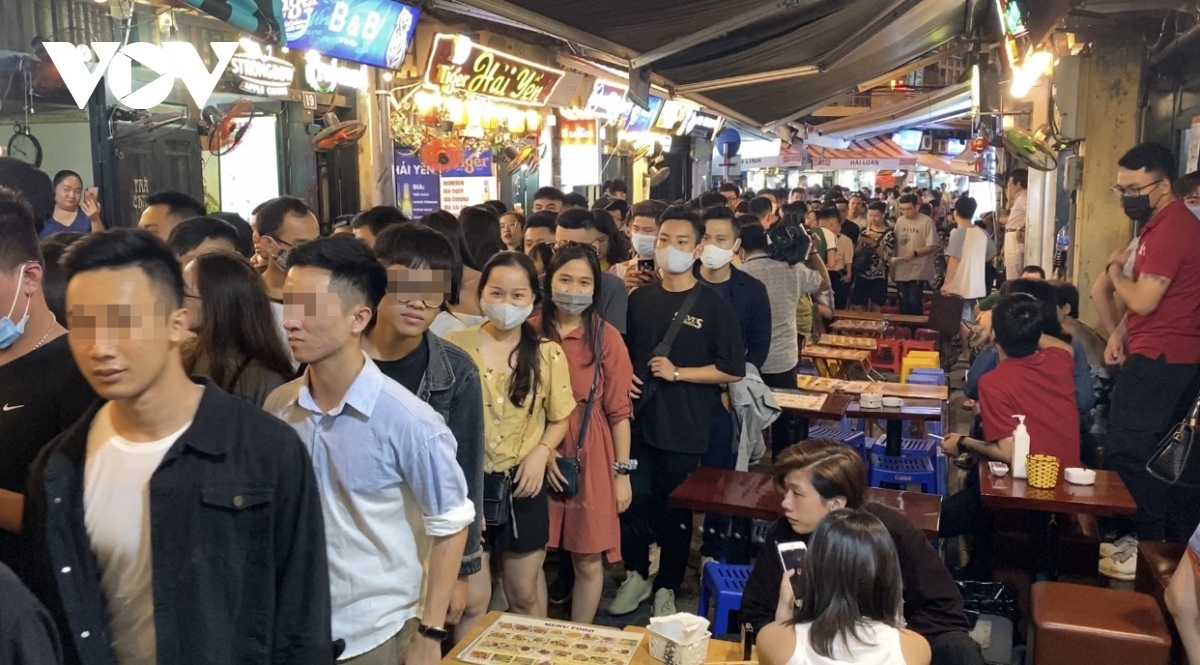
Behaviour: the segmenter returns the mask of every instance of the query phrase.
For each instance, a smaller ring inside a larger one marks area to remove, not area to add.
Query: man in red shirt
[[[1144,466],[1170,428],[1182,419],[1200,390],[1200,253],[1200,221],[1171,191],[1177,161],[1169,149],[1157,144],[1142,144],[1128,151],[1118,163],[1117,187],[1125,213],[1141,227],[1130,271],[1127,267],[1132,247],[1115,251],[1096,290],[1101,294],[1098,305],[1109,303],[1111,293],[1126,304],[1126,317],[1109,338],[1104,361],[1122,366],[1110,399],[1107,466],[1119,473],[1138,505],[1137,534],[1140,539],[1186,542],[1200,520],[1200,506],[1193,491],[1159,481],[1148,474]]]

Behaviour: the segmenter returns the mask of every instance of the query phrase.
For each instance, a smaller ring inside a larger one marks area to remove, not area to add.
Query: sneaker
[[[1135,535],[1130,534],[1117,539],[1112,543],[1102,542],[1100,545],[1100,558],[1110,557],[1119,550],[1131,546],[1136,552],[1138,541]]]
[[[568,575],[565,575],[560,572],[548,589],[548,599],[551,604],[558,605],[562,605],[567,603],[571,599],[573,591],[573,580],[568,580]]]
[[[629,571],[624,582],[620,586],[608,609],[609,614],[616,616],[629,614],[637,610],[638,606],[650,597],[652,589],[651,582],[636,572]]]
[[[1117,548],[1108,556],[1099,560],[1099,572],[1104,576],[1121,581],[1132,581],[1136,578],[1137,558],[1137,539],[1131,536],[1120,540],[1113,545]]]
[[[659,617],[676,614],[675,596],[675,592],[668,589],[659,589],[655,594],[652,609],[652,617]]]

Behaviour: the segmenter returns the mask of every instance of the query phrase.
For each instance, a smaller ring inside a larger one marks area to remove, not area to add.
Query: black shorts
[[[498,526],[488,526],[483,534],[485,547],[488,552],[522,554],[538,551],[547,547],[549,536],[549,524],[547,487],[544,483],[541,492],[531,498],[512,498],[512,513],[505,524]]]
[[[867,279],[857,278],[854,283],[852,299],[852,304],[857,305],[865,305],[869,302],[879,306],[885,305],[888,288],[888,281],[886,278],[876,279]]]

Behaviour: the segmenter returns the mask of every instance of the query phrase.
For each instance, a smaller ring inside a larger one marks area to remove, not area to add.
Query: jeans
[[[1156,479],[1144,467],[1168,431],[1183,419],[1200,389],[1200,366],[1191,364],[1168,364],[1164,358],[1152,359],[1135,354],[1128,357],[1117,377],[1111,398],[1106,456],[1109,469],[1117,472],[1137,503],[1137,534],[1140,540],[1166,540],[1185,543],[1200,521],[1200,503],[1197,490],[1168,484]]]
[[[657,542],[660,547],[659,571],[654,581],[654,590],[667,589],[678,592],[682,584],[687,567],[693,528],[693,516],[690,510],[669,507],[668,497],[700,464],[702,455],[664,451],[644,445],[636,437],[631,446],[631,458],[638,460],[639,466],[631,483],[634,487],[634,497],[630,508],[621,515],[621,553],[627,571],[633,571],[649,579],[649,549],[652,542]]]
[[[707,513],[704,520],[702,545],[699,552],[704,556],[719,559],[726,553],[730,563],[744,564],[749,562],[748,547],[752,529],[750,520],[722,514]],[[738,452],[733,439],[734,433],[733,416],[719,405],[713,411],[710,424],[709,447],[701,462],[704,467],[732,470],[736,467]],[[724,546],[728,540],[728,549]]]
[[[851,290],[851,284],[843,281],[845,271],[829,271],[831,283],[831,288],[834,294],[835,308],[839,310],[844,309],[848,306]]]
[[[899,304],[899,309],[901,314],[915,315],[921,315],[923,311],[923,294],[925,282],[920,280],[915,280],[911,281],[896,281]]]
[[[984,665],[984,660],[980,646],[965,632],[953,631],[931,636],[925,636],[931,648],[931,665]]]
[[[782,412],[779,417],[771,426],[772,458],[776,457],[784,450],[797,442],[797,417]],[[791,371],[779,373],[765,373],[761,375],[764,383],[770,388],[788,389],[795,390],[797,386],[796,378],[797,374],[795,368]]]

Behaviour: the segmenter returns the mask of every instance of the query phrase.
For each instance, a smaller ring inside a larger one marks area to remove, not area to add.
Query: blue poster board
[[[387,69],[400,69],[412,40],[420,13],[419,9],[393,0],[283,0],[282,5],[286,43],[288,47],[304,51],[311,49],[326,56]]]
[[[405,215],[414,220],[440,210],[440,182],[439,175],[422,164],[418,155],[405,148],[396,147],[394,151],[394,173],[397,205]]]

